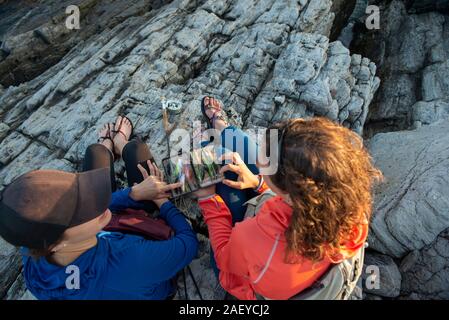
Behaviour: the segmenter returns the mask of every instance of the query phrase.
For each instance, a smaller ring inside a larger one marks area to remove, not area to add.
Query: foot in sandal
[[[115,126],[111,123],[106,123],[99,132],[98,144],[99,143],[103,145],[107,148],[114,154],[114,143],[113,138],[114,140],[113,126]]]
[[[222,104],[219,100],[209,96],[203,98],[201,106],[203,115],[208,122],[208,128],[214,128],[220,131],[224,130],[228,126],[228,122],[227,117],[223,109]]]
[[[121,157],[123,148],[128,142],[133,132],[133,125],[129,118],[125,116],[118,116],[118,117],[115,124],[114,131],[115,135],[113,140],[114,144],[114,150],[115,154],[119,157]]]

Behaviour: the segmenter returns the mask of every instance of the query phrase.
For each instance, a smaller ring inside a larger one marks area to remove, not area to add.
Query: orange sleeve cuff
[[[262,183],[255,191],[260,194],[264,192],[269,189],[268,185],[263,181]]]

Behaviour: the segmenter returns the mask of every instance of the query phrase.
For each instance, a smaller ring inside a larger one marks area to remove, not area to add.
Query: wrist
[[[260,186],[262,182],[262,176],[260,175],[253,175],[254,178],[252,184],[252,189],[255,190],[259,189]]]
[[[166,204],[164,203],[169,202],[168,198],[165,198],[161,199],[153,200],[153,202],[159,207],[157,208],[161,208],[163,204]]]
[[[140,188],[139,189],[138,185],[134,185],[136,186],[131,187],[131,192],[130,190],[129,196],[132,200],[137,201],[141,201],[142,199]]]

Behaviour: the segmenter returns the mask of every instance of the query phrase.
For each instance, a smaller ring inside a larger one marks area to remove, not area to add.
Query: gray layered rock
[[[332,8],[331,10],[336,13],[336,14],[332,28],[329,38],[333,40],[338,39],[343,30],[347,25],[354,10],[356,6],[357,0],[333,0]]]
[[[3,3],[0,13],[0,84],[5,86],[16,85],[32,79],[43,72],[56,63],[74,47],[81,42],[85,41],[96,34],[106,29],[111,29],[130,17],[142,15],[158,8],[169,1],[157,0],[117,0],[111,5],[111,1],[97,0],[63,0],[55,1],[49,0],[37,1],[9,0]],[[65,12],[68,5],[75,5],[79,7],[80,13],[80,30],[70,30],[64,26],[68,16]]]
[[[36,78],[17,87],[9,86],[0,98],[0,122],[6,132],[2,144],[9,151],[1,158],[0,185],[6,185],[19,175],[31,169],[54,166],[70,170],[78,169],[86,146],[96,141],[98,129],[106,122],[113,121],[117,114],[124,113],[134,121],[136,133],[149,143],[158,162],[168,153],[161,123],[160,96],[181,100],[184,105],[184,112],[173,120],[179,128],[190,129],[193,120],[200,119],[199,100],[204,94],[212,94],[222,99],[232,123],[246,127],[263,126],[284,118],[303,115],[326,115],[361,133],[371,99],[380,82],[375,76],[375,65],[359,56],[350,56],[348,51],[337,42],[331,44],[321,33],[327,33],[335,14],[330,9],[331,1],[286,1],[282,4],[277,1],[247,1],[235,3],[224,1],[207,1],[200,5],[187,0],[174,2],[145,14],[132,16],[110,29],[105,30],[76,45],[62,60]],[[21,141],[20,148],[15,146],[15,140]],[[292,76],[290,65],[297,68]],[[123,167],[118,166],[118,173],[122,175]]]
[[[368,294],[364,293],[363,296],[363,300],[372,300],[379,301],[384,299],[382,297],[370,294]]]
[[[365,284],[364,291],[365,294],[369,294],[377,296],[392,298],[396,297],[400,295],[401,283],[402,278],[398,267],[392,258],[389,256],[376,253],[367,252],[365,255],[364,268],[366,271],[368,266],[376,266],[379,271],[378,278],[374,280],[379,281],[379,288],[366,287],[367,279],[370,276],[366,272],[362,273],[363,283]]]
[[[0,36],[3,40],[0,66],[0,190],[25,171],[40,168],[79,171],[85,147],[96,141],[98,129],[122,112],[133,120],[137,134],[149,144],[158,162],[167,155],[167,146],[161,122],[161,97],[183,101],[183,113],[170,119],[179,128],[191,129],[193,120],[200,119],[199,99],[207,93],[222,98],[231,123],[247,128],[265,127],[276,121],[294,117],[326,116],[362,134],[368,118],[370,128],[380,124],[382,130],[418,128],[414,131],[380,134],[371,139],[369,147],[377,165],[384,173],[386,181],[376,189],[374,210],[369,242],[378,253],[368,253],[365,263],[379,266],[381,286],[378,290],[365,288],[365,299],[396,298],[447,298],[448,278],[447,230],[449,226],[448,151],[449,108],[447,16],[398,1],[382,2],[384,27],[372,37],[364,38],[362,55],[353,55],[339,42],[328,41],[336,14],[346,12],[353,2],[323,0],[318,1],[262,0],[240,1],[116,1],[116,6],[108,7],[106,1],[88,0],[70,2],[82,8],[82,30],[69,32],[63,25],[65,1],[45,10],[38,8],[26,18],[25,8],[14,10],[8,19],[0,19]],[[0,297],[8,299],[28,299],[33,297],[25,288],[18,250],[0,241]],[[208,240],[200,235],[200,252],[191,267],[204,299],[223,299],[223,293],[209,265],[210,253]],[[178,203],[194,221],[200,221],[198,209],[193,203]],[[379,65],[383,83],[374,104],[369,105],[379,85],[375,64],[363,56],[368,56]],[[190,299],[200,298],[191,277],[186,275],[187,293]],[[177,299],[184,299],[184,280],[180,278]],[[116,169],[120,178],[124,177],[123,165],[117,162]],[[91,19],[102,12],[103,17],[94,25]],[[425,13],[411,14],[412,8]],[[402,259],[399,271],[396,262]]]
[[[365,136],[370,137],[376,133],[408,129],[414,131],[402,131],[375,135],[368,144],[375,163],[385,175],[385,181],[375,190],[375,203],[369,239],[370,247],[380,252],[392,268],[397,269],[390,257],[402,260],[400,271],[402,279],[399,299],[445,299],[449,286],[446,280],[449,261],[441,249],[446,240],[445,231],[449,226],[449,210],[448,167],[449,157],[448,144],[449,114],[448,57],[449,41],[447,8],[449,1],[424,1],[400,0],[386,1],[369,1],[381,7],[381,30],[369,31],[359,22],[351,49],[370,58],[376,63],[382,83],[371,105],[365,127]],[[366,290],[365,299],[398,296],[397,284],[389,296]]]
[[[395,0],[391,1],[375,1],[381,8],[381,30],[368,31],[364,25],[360,24],[354,40],[351,49],[368,57],[376,63],[379,75],[382,80],[382,85],[371,105],[367,131],[372,133],[412,128],[447,117],[446,113],[439,115],[432,109],[436,106],[443,105],[449,102],[449,83],[447,79],[449,58],[449,34],[447,26],[449,22],[449,16],[435,11],[430,11],[447,5],[447,1],[441,1],[441,7],[434,1],[408,1],[408,8],[406,1]],[[414,7],[417,14],[412,13]],[[416,113],[416,108],[421,110]],[[429,117],[429,112],[434,115]]]
[[[413,299],[449,299],[449,229],[446,229],[429,245],[412,252],[403,259],[400,268],[402,273],[403,279],[401,290],[404,298]]]
[[[81,11],[81,30],[67,30],[64,25],[66,1],[45,9],[37,6],[27,19],[22,1],[6,3],[11,12],[0,24],[0,36],[3,41],[0,62],[0,179],[0,190],[26,171],[40,168],[79,171],[84,151],[88,145],[96,142],[99,128],[115,119],[118,114],[126,114],[134,123],[135,133],[149,144],[158,163],[167,155],[167,145],[162,125],[161,96],[183,102],[183,113],[170,118],[179,128],[191,129],[193,121],[201,118],[200,98],[208,93],[222,99],[231,123],[248,128],[268,125],[275,121],[291,117],[321,115],[330,117],[361,133],[371,99],[379,84],[374,64],[358,55],[353,56],[338,42],[328,40],[336,14],[350,7],[346,1],[312,0],[189,1],[115,1],[113,7],[109,1],[79,0],[69,4],[79,4]],[[9,299],[30,298],[20,274],[19,257],[16,251],[10,249],[1,259],[1,296]],[[210,255],[208,240],[201,237],[202,249],[192,264],[192,270],[205,298],[224,298],[209,264]],[[198,208],[187,200],[179,204],[192,219],[199,221]],[[188,297],[196,299],[198,295],[191,279],[187,276]],[[117,162],[116,171],[120,178],[124,177],[123,163]],[[183,298],[183,282],[180,278],[178,298]]]
[[[327,39],[320,35],[305,34],[301,33],[291,37],[291,41],[280,57],[273,70],[272,76],[255,101],[249,119],[250,123],[259,126],[267,126],[273,122],[288,118],[318,116],[324,116],[339,122],[361,134],[371,100],[379,85],[379,79],[375,76],[376,66],[368,60],[358,55],[350,56],[349,51],[339,42],[329,43]]]
[[[375,191],[375,202],[369,242],[371,247],[380,252],[398,258],[402,257],[411,251],[418,250],[432,243],[441,232],[449,227],[449,148],[449,121],[441,121],[428,126],[424,126],[417,130],[378,134],[369,142],[369,149],[374,159],[376,166],[384,173],[385,181]]]
[[[326,116],[368,137],[372,132],[405,129],[417,130],[375,135],[368,144],[376,164],[384,173],[386,181],[375,190],[375,204],[369,240],[371,248],[379,252],[366,254],[365,265],[379,266],[381,286],[378,290],[365,288],[364,299],[396,298],[417,299],[427,298],[436,299],[448,298],[448,269],[449,191],[448,186],[449,130],[449,55],[448,16],[431,10],[443,10],[444,0],[429,9],[430,1],[376,1],[382,8],[382,27],[380,31],[358,33],[352,48],[363,54],[352,54],[339,42],[330,42],[328,36],[336,38],[345,21],[338,14],[347,16],[355,1],[306,0],[194,1],[153,1],[143,0],[110,2],[98,0],[77,0],[69,4],[80,4],[82,29],[69,31],[64,26],[66,0],[56,5],[28,8],[20,1],[6,1],[9,11],[0,15],[0,190],[25,171],[40,168],[79,171],[85,147],[96,141],[98,129],[121,113],[133,119],[137,134],[149,144],[158,162],[167,155],[167,145],[161,122],[161,97],[180,100],[184,107],[182,113],[170,119],[179,128],[191,129],[192,121],[200,119],[199,99],[207,93],[222,98],[231,123],[246,128],[266,127],[276,121],[295,117]],[[32,299],[20,271],[20,257],[17,250],[0,240],[0,297],[8,299]],[[224,295],[209,265],[210,252],[208,239],[200,234],[200,253],[190,266],[204,299],[222,299]],[[197,206],[187,201],[178,203],[202,230]],[[187,296],[192,299],[200,298],[191,278],[187,273]],[[177,299],[185,299],[184,280],[180,277]],[[383,82],[373,104],[369,105],[379,85],[376,63]],[[116,170],[120,178],[124,177],[123,165],[117,162]],[[360,17],[365,1],[358,1],[356,16]]]
[[[88,0],[60,1],[44,0],[40,1],[14,0],[5,0],[0,11],[0,84],[5,86],[16,85],[32,79],[60,61],[70,50],[80,43],[107,29],[112,29],[129,18],[139,16],[152,17],[158,13],[159,9],[173,0],[115,0],[112,6],[109,0]],[[218,3],[214,6],[224,8],[219,14],[226,15],[234,6],[237,11],[247,9],[253,10],[256,15],[252,15],[249,11],[245,13],[248,17],[245,22],[252,23],[258,16],[263,15],[267,22],[271,22],[271,14],[276,12],[281,14],[286,21],[290,19],[294,21],[300,8],[307,7],[302,17],[303,30],[309,32],[315,32],[319,30],[324,34],[328,34],[332,28],[334,35],[339,33],[352,9],[354,1],[328,0],[312,1],[311,5],[307,6],[307,0],[297,2],[293,1],[247,1],[243,6]],[[64,12],[69,5],[75,5],[79,7],[80,13],[80,29],[75,31],[67,29],[64,24],[68,15]],[[184,7],[188,10],[194,10],[206,1],[199,2]],[[230,19],[235,19],[231,13]],[[335,18],[336,23],[331,25]],[[274,9],[269,13],[270,8]],[[286,12],[290,9],[291,13]]]
[[[9,244],[0,237],[0,298],[3,298],[7,293],[11,286],[20,274],[21,266],[21,257],[17,249],[13,246]]]
[[[25,280],[22,274],[19,274],[19,275],[13,283],[9,289],[4,297],[5,300],[36,300],[36,299],[32,293],[26,288],[26,285]]]
[[[444,13],[449,13],[449,1],[447,0],[404,0],[407,6],[408,12],[413,13],[421,13],[433,11],[440,11]]]
[[[219,284],[218,280],[213,271],[210,264],[210,241],[204,236],[200,234],[198,235],[199,245],[199,253],[197,258],[190,264],[191,274],[186,268],[183,274],[178,277],[178,290],[175,299],[184,300],[198,300],[201,298],[205,300],[223,300],[226,293]]]
[[[427,125],[441,120],[449,119],[449,103],[442,100],[435,100],[427,102],[423,101],[418,102],[412,107],[411,116],[414,128],[418,128],[423,125]]]

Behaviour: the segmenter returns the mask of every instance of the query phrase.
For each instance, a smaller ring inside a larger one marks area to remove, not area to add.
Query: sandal
[[[201,110],[203,115],[206,120],[208,129],[210,129],[214,128],[215,121],[218,119],[227,122],[228,120],[226,115],[224,111],[221,106],[221,102],[217,100],[218,101],[220,105],[217,109],[217,107],[212,107],[210,103],[210,100],[208,105],[205,104],[205,99],[207,98],[212,99],[216,99],[210,96],[204,96],[201,102]],[[207,113],[206,115],[206,109],[208,108],[213,109],[215,110],[212,116],[213,117],[208,117]]]
[[[118,133],[122,134],[125,138],[127,141],[131,140],[133,136],[134,128],[132,121],[126,116],[122,115],[121,118],[118,129],[111,131],[115,134],[119,134]],[[129,137],[126,137],[125,133],[122,131],[121,130],[124,118],[125,119],[126,119],[130,122],[131,126],[131,131]]]
[[[115,161],[116,156],[114,152],[114,147],[115,149],[114,142],[114,136],[112,136],[113,130],[112,131],[111,126],[115,125],[111,123],[107,123],[107,131],[105,136],[101,136],[97,139],[97,143],[103,144],[102,143],[106,140],[107,140],[111,141],[112,147],[111,145],[112,150],[110,150],[112,153]]]
[[[112,133],[115,131],[111,130],[111,125],[114,125],[110,123],[107,123],[107,126],[108,130],[106,134],[106,136],[100,136],[97,141],[99,143],[101,143],[105,141],[106,140],[110,140],[113,146],[114,146],[113,138]]]

